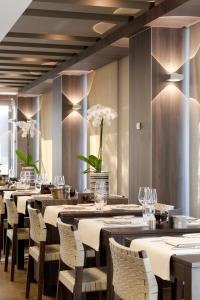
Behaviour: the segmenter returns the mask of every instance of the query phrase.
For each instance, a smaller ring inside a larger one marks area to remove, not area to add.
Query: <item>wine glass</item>
[[[143,207],[146,203],[149,197],[150,192],[150,188],[148,187],[140,187],[139,190],[138,196],[138,200]]]
[[[54,184],[57,186],[64,186],[65,184],[65,180],[64,176],[55,176]]]

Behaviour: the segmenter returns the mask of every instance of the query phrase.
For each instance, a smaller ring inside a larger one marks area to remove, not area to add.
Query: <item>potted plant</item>
[[[78,156],[79,159],[87,163],[89,166],[83,173],[85,174],[90,173],[90,188],[93,192],[95,187],[96,182],[100,181],[98,182],[104,181],[106,184],[107,189],[107,193],[109,193],[109,173],[107,172],[102,171],[102,165],[103,143],[103,139],[104,125],[108,125],[109,126],[111,125],[111,121],[115,119],[117,117],[117,113],[112,109],[99,104],[92,106],[87,112],[87,119],[91,122],[93,127],[99,127],[99,133],[100,131],[99,140],[99,147],[98,154],[97,156],[93,155],[89,155],[88,157],[81,155]]]
[[[22,137],[26,139],[26,153],[23,152],[18,149],[17,148],[16,153],[17,157],[21,160],[21,166],[27,170],[28,171],[33,171],[33,169],[35,173],[39,174],[39,168],[38,170],[36,163],[39,161],[33,161],[33,158],[31,153],[30,152],[30,139],[34,137],[35,131],[35,125],[36,121],[32,119],[25,121],[17,121],[15,125],[21,129],[22,129]]]

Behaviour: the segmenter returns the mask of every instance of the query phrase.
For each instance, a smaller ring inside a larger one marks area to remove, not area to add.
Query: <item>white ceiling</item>
[[[0,41],[1,41],[16,22],[22,14],[27,7],[29,6],[32,1],[33,0],[0,0]]]

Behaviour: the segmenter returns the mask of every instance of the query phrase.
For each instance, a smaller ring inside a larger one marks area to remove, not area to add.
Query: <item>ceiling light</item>
[[[47,66],[54,66],[58,63],[56,62],[52,62],[54,61],[50,62],[46,62],[42,63],[42,65]]]
[[[170,82],[179,82],[183,80],[184,79],[184,75],[182,74],[176,73],[172,73],[167,76],[167,81]]]
[[[116,9],[113,13],[114,14],[125,15],[132,16],[136,14],[140,11],[141,11],[141,9],[127,8],[120,8]]]
[[[112,23],[104,22],[100,22],[96,24],[93,27],[93,29],[96,33],[103,34],[109,30],[116,26],[116,24]]]
[[[122,38],[111,44],[111,46],[119,47],[128,48],[129,48],[129,38],[124,38],[126,37]]]
[[[31,71],[30,74],[35,75],[41,75],[41,72],[33,71]]]

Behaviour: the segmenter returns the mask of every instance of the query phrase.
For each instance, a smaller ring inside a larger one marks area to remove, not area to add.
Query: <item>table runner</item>
[[[150,259],[154,273],[157,276],[163,279],[164,280],[170,280],[170,260],[173,255],[198,254],[196,253],[200,254],[200,249],[193,249],[179,248],[175,249],[174,246],[169,244],[165,243],[164,239],[157,237],[154,238],[146,238],[136,239],[131,242],[130,248],[134,250],[134,251],[138,251],[145,250],[147,254]],[[180,240],[179,236],[176,241]],[[191,244],[193,240],[191,237]],[[165,237],[166,239],[170,237]]]
[[[102,228],[109,227],[122,227],[126,226],[131,227],[137,227],[144,226],[143,218],[139,217],[131,216],[119,216],[117,217],[106,218],[84,219],[80,220],[78,226],[78,231],[80,239],[84,244],[92,248],[97,251],[99,251],[100,243],[100,235]]]
[[[91,211],[89,212],[94,211],[96,212],[96,208],[94,204],[81,204],[77,205],[65,205],[49,206],[45,207],[44,218],[45,223],[51,224],[52,225],[56,227],[57,225],[57,219],[60,212],[64,211],[68,211],[68,210],[73,212],[82,211],[86,211],[84,212]],[[107,205],[105,206],[103,211],[120,210],[125,210],[125,207],[127,211],[132,210],[141,210],[141,207],[137,205],[131,205]]]

